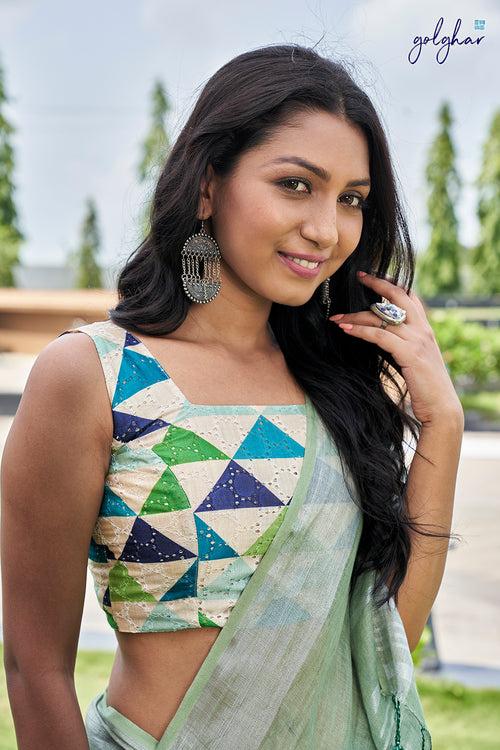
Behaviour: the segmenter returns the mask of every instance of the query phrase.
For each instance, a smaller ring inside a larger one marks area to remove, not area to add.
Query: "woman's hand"
[[[358,271],[358,279],[390,302],[406,310],[406,320],[398,325],[390,324],[384,329],[380,327],[383,320],[370,310],[336,315],[329,318],[335,322],[347,333],[373,343],[390,353],[401,368],[408,390],[414,415],[423,424],[433,423],[437,420],[455,415],[463,417],[463,409],[455,390],[421,301],[413,291],[407,292],[387,279],[379,278],[371,274],[363,275]]]

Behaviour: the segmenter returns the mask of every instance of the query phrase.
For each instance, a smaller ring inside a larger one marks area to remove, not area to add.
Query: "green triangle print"
[[[305,448],[288,435],[264,416],[260,415],[233,457],[233,460],[253,458],[281,458],[304,457]]]
[[[111,602],[129,601],[134,602],[156,602],[155,597],[143,590],[138,582],[129,575],[127,568],[122,562],[118,561],[110,571],[109,578],[109,591]]]
[[[162,512],[166,512],[189,509],[190,505],[187,494],[179,483],[176,476],[168,466],[153,488],[141,509],[139,515],[154,514]]]
[[[272,523],[266,530],[243,554],[244,555],[252,556],[257,555],[262,556],[268,549],[284,519],[284,516],[287,510],[285,506]]]
[[[238,553],[231,547],[207,524],[195,513],[194,515],[196,526],[198,541],[199,558],[203,560],[211,560],[228,558],[233,557],[238,557]]]
[[[183,428],[176,425],[171,424],[166,433],[162,442],[152,447],[152,450],[168,465],[173,465],[217,459],[228,460],[230,457],[206,440],[192,431]]]
[[[174,612],[163,602],[159,602],[157,606],[152,611],[140,629],[140,632],[175,631],[194,627],[193,625],[180,617]]]
[[[201,610],[198,610],[198,617],[199,623],[201,627],[220,627],[206,616]]]
[[[119,629],[117,624],[113,617],[109,612],[105,611],[106,616],[109,624],[110,624],[113,629],[117,630]]]

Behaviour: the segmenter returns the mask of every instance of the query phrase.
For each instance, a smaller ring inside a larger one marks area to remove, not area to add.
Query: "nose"
[[[310,217],[301,224],[301,234],[303,238],[312,242],[322,249],[327,249],[338,244],[339,237],[338,232],[336,215],[335,211],[324,212],[320,215]]]

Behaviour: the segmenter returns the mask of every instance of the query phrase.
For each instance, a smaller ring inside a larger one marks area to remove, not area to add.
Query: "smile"
[[[278,252],[278,254],[282,262],[299,275],[306,278],[311,278],[316,276],[322,263],[318,261],[316,262],[307,261],[303,259],[298,259],[293,256]]]

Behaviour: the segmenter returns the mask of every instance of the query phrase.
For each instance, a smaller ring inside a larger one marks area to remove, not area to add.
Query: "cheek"
[[[363,218],[362,214],[356,212],[355,214],[343,218],[342,223],[339,227],[339,238],[341,242],[342,251],[349,255],[352,253],[359,243],[361,237],[363,226]]]
[[[280,232],[290,227],[290,212],[283,211],[283,202],[277,199],[273,191],[261,185],[255,186],[249,185],[245,190],[237,189],[226,195],[217,212],[218,220],[218,226],[221,230],[220,238],[227,248],[248,247],[248,242],[252,241],[256,246],[258,239],[275,241]]]

